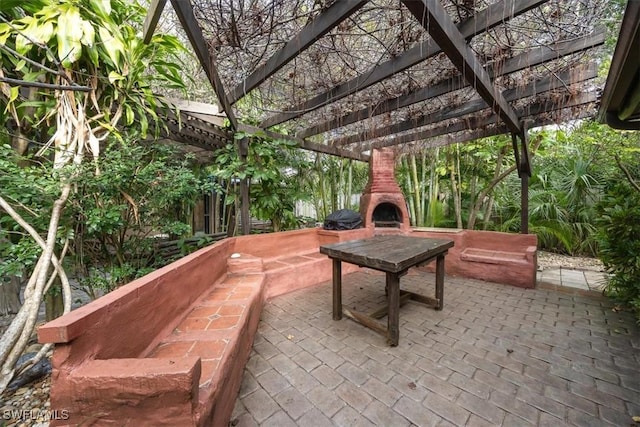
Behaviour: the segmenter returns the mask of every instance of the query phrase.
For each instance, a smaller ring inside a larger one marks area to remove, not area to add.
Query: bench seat
[[[231,415],[242,376],[242,372],[251,348],[264,302],[264,274],[235,274],[228,276],[199,301],[170,334],[163,339],[147,357],[159,359],[183,360],[198,356],[200,360],[200,374],[198,382],[197,405],[193,410],[194,425],[218,425]]]
[[[529,262],[527,258],[528,254],[523,252],[510,252],[484,249],[474,248],[465,248],[460,254],[460,259],[465,261],[486,263],[491,264],[518,264],[525,265]]]

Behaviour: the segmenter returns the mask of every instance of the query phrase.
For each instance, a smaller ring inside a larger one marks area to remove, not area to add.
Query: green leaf
[[[83,33],[79,11],[77,7],[70,6],[61,13],[58,19],[57,37],[58,47],[58,58],[67,69],[81,57],[82,49],[81,40]]]
[[[110,15],[112,10],[111,5],[111,1],[109,0],[90,0],[90,3],[95,11],[104,18],[108,18]]]
[[[19,86],[15,86],[10,88],[10,97],[8,101],[4,112],[6,113],[8,112],[10,107],[15,100],[16,100],[19,95]]]
[[[15,66],[15,71],[20,72],[25,67],[26,63],[26,61],[24,60],[20,60]]]
[[[101,26],[98,31],[102,43],[102,47],[105,49],[109,58],[112,62],[115,67],[119,69],[121,68],[120,59],[121,54],[123,50],[123,45],[119,38],[115,36],[105,27]]]
[[[82,19],[82,32],[81,43],[89,48],[93,48],[95,40],[95,31],[92,24],[88,21]]]
[[[146,115],[142,114],[140,118],[141,133],[141,137],[146,139],[148,130],[149,123],[147,118]]]
[[[134,120],[135,116],[133,110],[129,104],[124,104],[126,121],[125,124],[128,126],[132,124]]]
[[[114,71],[111,71],[108,76],[109,81],[112,85],[113,84],[118,81],[121,81],[125,79],[122,75]]]
[[[95,46],[91,46],[93,47],[88,47],[84,50],[88,53],[91,63],[96,67],[98,67],[99,63],[99,55],[98,51]]]

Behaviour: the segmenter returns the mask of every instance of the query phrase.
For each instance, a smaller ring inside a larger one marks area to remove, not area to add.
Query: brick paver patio
[[[382,336],[349,319],[332,321],[330,283],[275,298],[266,305],[231,422],[235,426],[438,426],[527,425],[634,426],[632,416],[640,416],[640,333],[630,313],[617,311],[609,300],[596,296],[571,295],[551,290],[526,290],[503,285],[447,276],[445,282],[445,307],[441,313],[411,301],[400,309],[400,346],[388,348]],[[384,275],[362,271],[345,277],[343,283],[343,303],[363,312],[384,301]],[[416,272],[401,278],[402,288],[433,291],[434,275]]]

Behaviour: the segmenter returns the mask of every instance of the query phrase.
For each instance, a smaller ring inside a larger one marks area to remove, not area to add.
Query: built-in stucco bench
[[[436,238],[449,238],[456,242],[446,258],[446,273],[528,288],[535,287],[536,281],[537,259],[537,236],[529,234],[518,234],[487,231],[456,229],[428,228],[413,228],[412,235]]]
[[[51,408],[68,410],[69,420],[55,420],[51,425],[92,425],[96,424],[176,426],[226,425],[231,414],[264,302],[265,276],[254,263],[246,263],[240,271],[229,273],[227,263],[233,248],[233,240],[228,240],[203,249],[118,289],[99,299],[43,326],[38,331],[40,341],[56,343],[53,359]]]
[[[264,272],[266,276],[266,298],[268,299],[331,279],[331,260],[318,252],[321,244],[330,243],[361,238],[368,236],[370,232],[363,228],[354,230],[336,231],[317,229],[313,228],[286,232],[246,236],[242,236],[235,239],[234,251],[240,258],[253,257],[262,259]],[[349,266],[347,271],[356,270],[356,266]]]
[[[231,415],[263,306],[267,297],[327,281],[331,278],[331,261],[319,252],[319,245],[362,237],[367,233],[364,229],[352,232],[327,232],[317,229],[224,239],[132,282],[39,328],[39,340],[56,344],[52,360],[51,408],[69,415],[68,420],[53,420],[50,425],[81,425],[226,426]]]
[[[514,252],[498,251],[489,249],[469,248],[464,249],[460,254],[461,260],[472,262],[476,262],[492,264],[515,264],[526,265],[535,256],[536,248],[534,247],[529,247],[523,252]]]

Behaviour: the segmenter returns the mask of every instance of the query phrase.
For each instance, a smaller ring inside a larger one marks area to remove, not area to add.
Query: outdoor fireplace
[[[395,156],[393,151],[389,149],[374,150],[372,152],[369,167],[369,180],[360,199],[360,212],[362,216],[364,227],[373,228],[380,232],[386,229],[399,229],[403,231],[408,231],[410,226],[409,218],[405,200],[394,174],[395,166]]]

